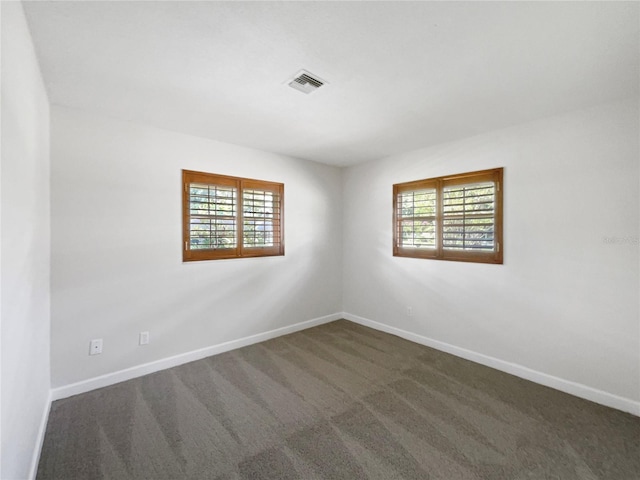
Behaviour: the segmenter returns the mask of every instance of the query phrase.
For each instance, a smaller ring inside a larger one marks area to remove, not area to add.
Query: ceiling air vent
[[[306,94],[310,93],[316,90],[325,84],[326,82],[320,79],[316,76],[306,71],[302,70],[291,80],[288,83],[289,86],[293,88]]]

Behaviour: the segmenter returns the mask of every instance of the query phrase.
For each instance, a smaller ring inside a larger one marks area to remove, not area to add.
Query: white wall
[[[2,14],[2,70],[1,109],[2,121],[1,144],[1,282],[0,286],[2,403],[1,409],[2,443],[1,479],[23,479],[29,476],[34,452],[39,451],[43,424],[48,412],[50,383],[49,340],[50,330],[49,305],[50,239],[49,204],[49,105],[21,4],[17,2],[1,2]]]
[[[630,99],[380,160],[347,169],[344,175],[344,308],[346,312],[437,341],[511,363],[637,402],[640,398],[639,273],[639,191],[638,98]],[[400,182],[501,166],[505,167],[504,194],[505,217],[504,264],[500,266],[392,257],[392,184]],[[407,316],[406,307],[413,307],[413,316]]]
[[[341,267],[341,170],[331,167],[200,138],[86,114],[73,110],[56,107],[52,108],[52,385],[57,387],[164,358],[339,312],[342,304]],[[182,263],[181,256],[181,168],[281,182],[285,183],[285,256]],[[88,357],[89,339],[104,338],[104,354]],[[150,331],[151,343],[143,347],[137,346],[138,332]]]

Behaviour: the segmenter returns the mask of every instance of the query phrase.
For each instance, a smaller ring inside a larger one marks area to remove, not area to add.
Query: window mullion
[[[244,253],[244,186],[242,181],[238,180],[236,184],[237,186],[237,206],[238,204],[237,213],[237,255],[241,257]]]
[[[443,258],[443,245],[444,241],[443,236],[443,220],[444,216],[443,195],[443,183],[441,179],[436,180],[436,258]]]

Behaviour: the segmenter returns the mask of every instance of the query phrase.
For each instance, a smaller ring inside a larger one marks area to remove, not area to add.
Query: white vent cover
[[[306,94],[308,94],[316,90],[328,82],[326,82],[315,75],[305,70],[301,70],[301,71],[297,73],[293,79],[288,82],[288,85],[293,88]]]

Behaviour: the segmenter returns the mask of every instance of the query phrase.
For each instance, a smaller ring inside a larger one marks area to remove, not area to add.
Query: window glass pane
[[[236,248],[237,244],[236,233],[236,212],[237,208],[236,189],[232,187],[191,183],[189,187],[189,229],[190,233],[189,244],[191,249],[223,249]]]
[[[279,195],[275,192],[251,189],[245,189],[243,193],[243,246],[248,247],[270,247],[279,244],[280,240],[278,236],[280,221],[280,202]]]
[[[436,189],[423,189],[421,190],[409,191],[401,192],[397,198],[397,216],[399,220],[398,244],[403,247],[428,248],[435,248],[436,244]]]
[[[452,186],[443,188],[443,249],[449,250],[493,251],[495,247],[495,186],[493,181],[473,184]]]

